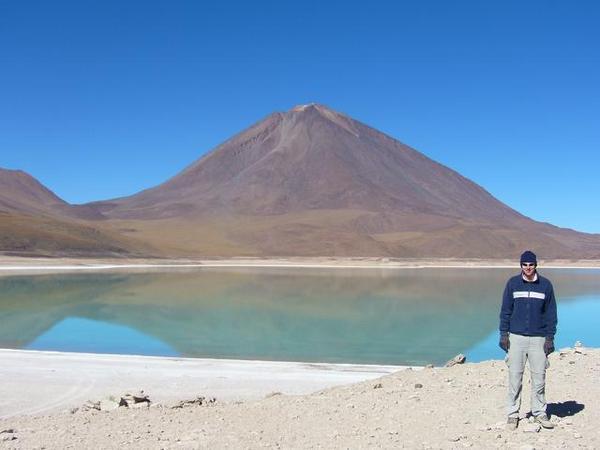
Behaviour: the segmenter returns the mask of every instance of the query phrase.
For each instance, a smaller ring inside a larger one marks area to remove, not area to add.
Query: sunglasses
[[[524,267],[534,267],[537,265],[534,263],[522,263],[521,266]]]

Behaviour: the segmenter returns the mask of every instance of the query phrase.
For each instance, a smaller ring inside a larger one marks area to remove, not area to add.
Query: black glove
[[[506,352],[508,352],[510,346],[509,335],[508,333],[501,333],[500,338],[499,345],[502,350]]]
[[[546,337],[544,344],[544,351],[547,356],[555,350],[553,337]]]

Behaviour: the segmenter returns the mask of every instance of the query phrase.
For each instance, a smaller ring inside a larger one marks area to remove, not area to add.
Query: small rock
[[[383,387],[382,383],[378,383],[374,385],[373,388],[374,389],[381,389]]]
[[[501,439],[502,438],[502,434],[498,433],[496,436],[497,439]]]
[[[572,361],[567,362],[572,365],[575,364],[575,361],[574,361],[570,360]]]
[[[461,354],[459,354],[457,355],[446,363],[445,366],[446,367],[451,367],[458,364],[463,364],[466,362],[466,358],[465,355]]]
[[[140,390],[139,392],[131,394],[129,392],[121,397],[119,402],[120,406],[135,407],[145,406],[149,407],[151,402],[149,398],[149,395],[145,394],[143,390]]]
[[[565,417],[565,418],[561,420],[561,424],[562,423],[566,425],[572,425],[573,423],[573,419],[570,417]]]
[[[81,410],[85,411],[94,410],[100,410],[100,402],[98,401],[96,402],[89,400],[83,405],[82,404]]]
[[[582,435],[578,433],[574,433],[573,436],[574,439],[581,439],[582,437]]]
[[[16,440],[17,438],[17,437],[11,434],[6,434],[0,438],[0,442],[4,442]]]
[[[413,386],[417,389],[423,388],[423,385],[421,383],[417,383]]]
[[[574,346],[575,348],[579,348],[583,347],[583,343],[582,345],[581,340],[580,342],[579,340],[575,342]]]
[[[283,395],[282,393],[278,391],[273,391],[275,392],[271,392],[267,394],[266,394],[265,398],[269,398],[277,396],[279,396]],[[319,394],[322,395],[322,393]]]
[[[5,434],[3,433],[12,434],[16,432],[16,430],[14,429],[5,429],[0,431],[0,434]]]
[[[145,394],[144,390],[140,390],[140,391],[134,394],[128,394],[126,395],[131,395],[136,402],[145,402],[149,401],[149,395],[147,394]]]
[[[453,442],[457,442],[460,441],[461,437],[460,435],[458,436],[451,437],[450,436],[449,441]]]
[[[210,405],[215,403],[216,401],[215,397],[207,398],[203,396],[199,396],[195,398],[196,399],[181,401],[170,408],[175,409],[182,408],[192,406],[197,406]]]
[[[425,368],[430,369],[434,368],[434,365],[432,364],[427,364],[425,367]]]

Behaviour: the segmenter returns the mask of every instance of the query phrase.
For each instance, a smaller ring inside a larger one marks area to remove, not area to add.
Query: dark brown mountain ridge
[[[287,112],[274,113],[228,140],[164,183],[131,196],[79,206],[91,224],[101,219],[106,227],[149,244],[170,256],[355,256],[426,257],[515,257],[524,248],[533,248],[546,258],[600,258],[600,236],[580,233],[531,220],[500,202],[480,186],[404,144],[364,124],[322,105],[310,104],[296,107]],[[66,216],[75,214],[60,204]]]
[[[12,170],[0,168],[0,211],[30,214],[38,214],[63,217],[86,219],[101,219],[102,217],[94,208],[84,205],[71,205],[59,197],[29,174],[21,170]]]
[[[61,199],[30,175],[25,172],[18,170],[9,170],[0,168],[0,209],[5,211],[37,213],[44,212],[50,212],[54,207],[59,208],[68,206],[67,202]]]
[[[144,243],[139,242],[118,233],[98,227],[89,219],[100,219],[102,216],[92,208],[84,205],[70,205],[55,194],[30,175],[20,170],[9,170],[0,168],[0,253],[37,256],[133,256],[151,252],[151,247]]]

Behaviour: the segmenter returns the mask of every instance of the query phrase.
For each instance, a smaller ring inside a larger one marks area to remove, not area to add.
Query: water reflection
[[[87,322],[74,324],[82,330],[100,323],[136,331],[137,338],[123,333],[120,353],[169,354],[198,357],[400,364],[442,363],[457,353],[474,348],[496,333],[500,296],[506,279],[514,270],[495,269],[359,270],[283,269],[208,269],[130,274],[114,273],[0,277],[0,346],[9,348],[44,347],[42,336],[60,335],[65,351],[76,347],[77,334],[72,328],[73,317]],[[569,270],[546,272],[555,284],[561,304],[577,303],[578,298],[600,298],[600,271]],[[96,344],[90,351],[107,352],[116,347],[107,340],[113,331],[96,329]],[[497,342],[483,347],[482,353],[495,351]],[[561,310],[559,333],[566,324]]]
[[[49,350],[90,353],[135,354],[170,356],[179,356],[177,352],[162,342],[128,327],[113,324],[99,321],[74,317],[70,317],[61,321],[29,343],[25,348],[33,350]]]

